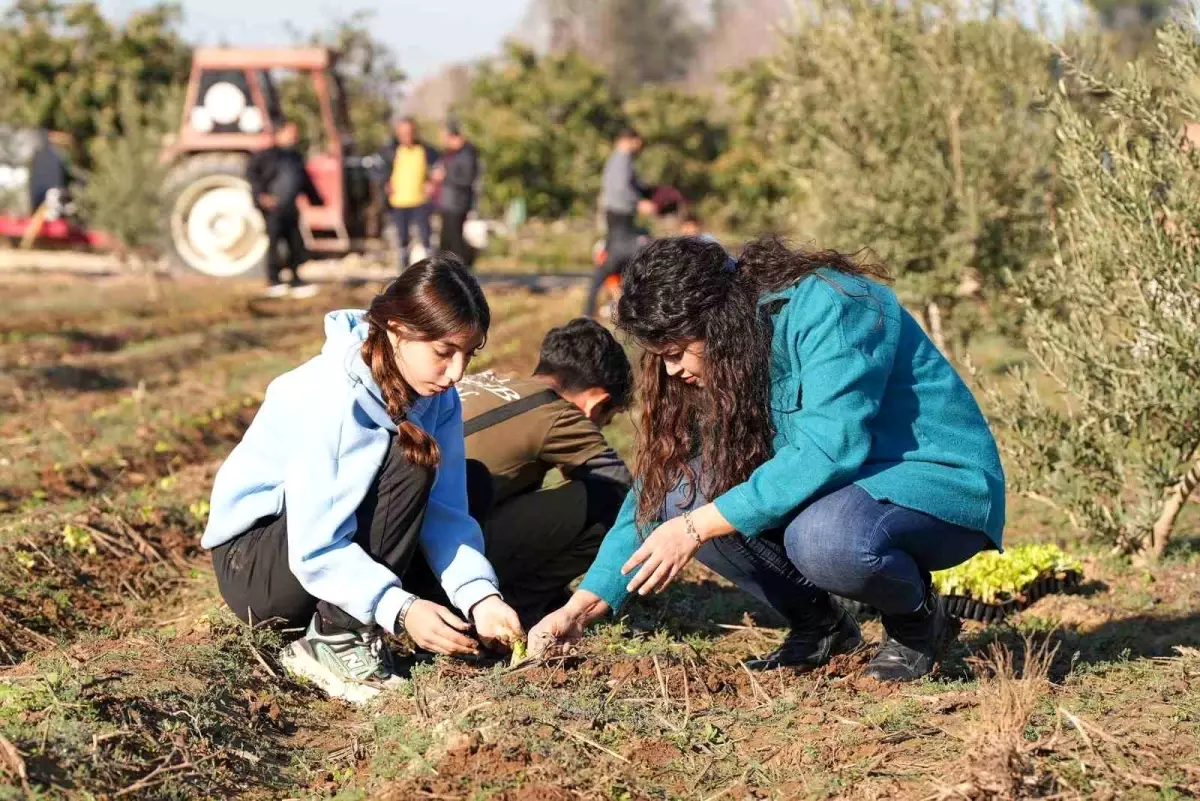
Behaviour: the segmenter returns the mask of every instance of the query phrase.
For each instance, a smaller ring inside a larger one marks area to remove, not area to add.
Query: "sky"
[[[505,36],[513,32],[525,15],[529,0],[382,0],[339,3],[335,0],[181,0],[184,14],[183,35],[196,44],[269,45],[292,45],[287,23],[306,33],[323,27],[360,9],[374,10],[374,24],[381,38],[395,49],[400,65],[414,82],[438,72],[442,66],[473,60],[498,51]],[[1033,7],[1041,7],[1054,29],[1080,12],[1080,0],[1016,0],[1024,19],[1033,20]],[[145,0],[97,0],[104,13],[119,19],[132,11],[155,5]]]
[[[309,33],[359,9],[374,10],[373,24],[382,39],[395,49],[400,65],[414,81],[437,72],[442,65],[475,59],[498,50],[504,37],[515,29],[525,13],[528,0],[379,0],[361,3],[332,0],[181,0],[184,16],[183,34],[196,44],[267,45],[291,45],[287,24]],[[141,0],[97,0],[105,14],[120,19],[132,11],[155,5]]]

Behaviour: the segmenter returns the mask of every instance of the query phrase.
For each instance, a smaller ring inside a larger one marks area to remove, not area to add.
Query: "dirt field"
[[[1183,798],[1200,794],[1200,516],[1192,504],[1167,563],[1152,573],[1091,548],[1045,509],[1013,499],[1008,539],[1055,541],[1084,559],[1086,580],[1077,594],[1047,597],[1003,625],[969,626],[935,678],[912,686],[887,688],[860,677],[868,653],[839,660],[816,675],[748,674],[739,660],[770,649],[783,636],[774,617],[698,567],[662,597],[632,606],[622,620],[595,628],[576,657],[512,670],[409,657],[410,680],[365,711],[326,698],[282,674],[271,634],[234,625],[222,609],[200,541],[212,474],[252,419],[268,380],[318,351],[324,310],[366,304],[376,286],[334,287],[304,302],[259,300],[256,285],[177,281],[163,284],[163,299],[151,304],[144,283],[118,278],[0,276],[0,797],[127,798],[487,798],[516,800],[716,798]],[[535,292],[491,284],[494,330],[474,369],[529,371],[545,328],[570,318],[581,299],[579,288]],[[622,420],[613,435],[627,450],[631,423]],[[1010,352],[976,359],[984,367],[1014,358]],[[869,638],[879,639],[878,623],[866,623]]]

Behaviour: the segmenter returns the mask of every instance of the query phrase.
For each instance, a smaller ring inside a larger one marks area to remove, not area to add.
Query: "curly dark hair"
[[[641,419],[638,431],[635,470],[641,486],[636,517],[642,530],[661,518],[667,494],[682,480],[711,500],[748,479],[753,470],[772,456],[775,431],[769,408],[770,364],[772,328],[767,311],[757,303],[763,294],[784,289],[826,267],[846,273],[888,280],[885,268],[833,251],[811,252],[792,248],[779,237],[764,237],[748,243],[736,261],[718,243],[694,237],[662,238],[640,250],[624,271],[623,293],[617,305],[617,326],[646,349],[642,357]],[[684,347],[700,339],[705,343],[703,387],[688,385],[667,375],[661,349]],[[690,460],[699,455],[705,473],[699,488]]]
[[[550,330],[543,340],[534,374],[552,377],[563,391],[576,392],[600,387],[610,395],[607,407],[621,412],[630,406],[634,382],[631,365],[625,352],[612,333],[595,321],[582,317]]]

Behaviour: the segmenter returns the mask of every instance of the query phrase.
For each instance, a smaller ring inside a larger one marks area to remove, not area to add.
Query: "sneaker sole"
[[[331,697],[342,699],[355,704],[365,704],[380,694],[381,690],[367,685],[340,677],[321,664],[304,653],[298,653],[294,646],[288,646],[280,656],[280,664],[293,675],[306,679],[316,685]]]

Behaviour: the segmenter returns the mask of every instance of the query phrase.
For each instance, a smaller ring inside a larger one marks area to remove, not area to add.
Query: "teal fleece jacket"
[[[753,536],[788,525],[807,502],[854,482],[877,500],[888,501],[988,535],[1000,547],[1005,517],[1005,480],[996,442],[970,390],[888,288],[868,279],[824,269],[790,287],[759,299],[773,313],[770,402],[775,430],[773,457],[758,467],[747,480],[714,499],[717,509],[742,535]],[[634,517],[637,490],[636,482],[580,588],[602,597],[615,612],[624,603],[629,577],[619,571],[642,541]]]

